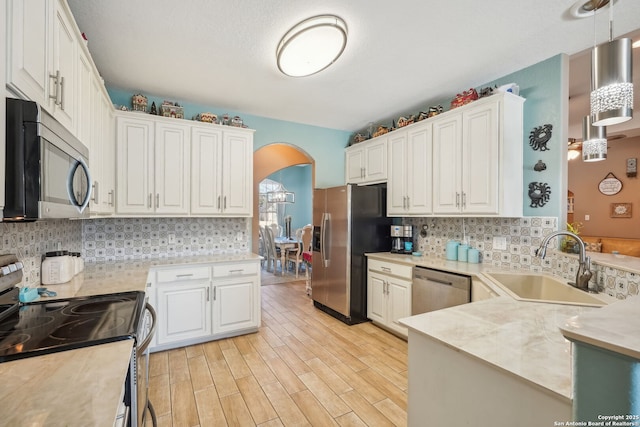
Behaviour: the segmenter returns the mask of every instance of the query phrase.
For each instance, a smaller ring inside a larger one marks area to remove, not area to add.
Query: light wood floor
[[[311,299],[305,295],[304,280],[297,281],[274,279],[274,284],[268,284],[269,276],[263,276],[262,297],[262,326],[258,333],[152,354],[150,361],[150,399],[155,409],[160,427],[217,426],[336,426],[405,426],[407,401],[407,343],[369,323],[348,326],[314,308]]]

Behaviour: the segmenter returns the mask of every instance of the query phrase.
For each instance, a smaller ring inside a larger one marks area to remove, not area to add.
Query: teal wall
[[[225,110],[212,106],[204,106],[179,100],[174,100],[184,107],[184,117],[190,119],[201,112],[210,112],[220,115],[227,113],[232,117],[236,115],[240,116],[248,127],[256,130],[254,137],[254,151],[263,146],[273,143],[285,143],[297,146],[315,160],[316,166],[316,187],[321,188],[343,185],[345,180],[344,173],[345,168],[344,159],[344,149],[348,144],[351,133],[344,131],[255,116],[229,110]],[[132,92],[109,86],[107,89],[112,101],[116,105],[124,105],[130,108]],[[164,99],[146,94],[150,106],[153,101],[159,106]]]
[[[312,181],[312,170],[311,165],[304,165],[302,166],[292,166],[281,170],[269,176],[268,178],[282,183],[287,190],[295,193],[295,204],[286,204],[286,215],[291,215],[292,219],[292,231],[305,225],[312,223],[312,198],[313,194]]]
[[[525,216],[549,216],[566,218],[567,168],[568,112],[568,57],[564,55],[557,55],[546,60],[488,83],[480,87],[517,83],[520,88],[520,96],[525,97],[523,128],[523,165],[524,201],[523,212]],[[527,191],[529,182],[545,182],[551,187],[551,198],[547,204],[540,208],[531,208]],[[544,124],[552,124],[553,128],[551,140],[547,143],[548,151],[534,151],[529,144],[529,135],[534,128]],[[534,171],[533,167],[538,160],[542,160],[547,166],[546,170],[539,172]],[[563,224],[565,219],[561,219],[558,224]]]
[[[576,341],[573,345],[573,392],[574,396],[573,409],[573,417],[575,421],[594,422],[602,421],[597,417],[603,415],[640,415],[640,360],[631,358],[626,356]],[[637,426],[640,420],[631,420]]]

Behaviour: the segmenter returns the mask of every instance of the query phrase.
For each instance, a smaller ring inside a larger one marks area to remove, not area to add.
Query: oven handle
[[[152,339],[155,332],[156,326],[156,313],[153,307],[149,303],[145,303],[145,310],[149,312],[151,316],[152,320],[151,327],[147,335],[139,346],[138,345],[137,351],[140,355],[144,353],[148,347]]]

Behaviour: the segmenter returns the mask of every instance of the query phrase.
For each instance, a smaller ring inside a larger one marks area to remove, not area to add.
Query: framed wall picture
[[[632,203],[610,203],[610,218],[632,218]]]

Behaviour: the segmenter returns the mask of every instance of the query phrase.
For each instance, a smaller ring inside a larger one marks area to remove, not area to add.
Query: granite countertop
[[[564,338],[560,330],[561,325],[581,325],[575,328],[582,332],[588,329],[592,332],[591,341],[598,339],[604,342],[616,339],[606,331],[616,327],[620,332],[619,340],[635,347],[636,351],[640,350],[640,327],[636,323],[634,331],[627,320],[627,328],[621,328],[610,323],[603,323],[603,318],[610,318],[617,325],[626,317],[611,316],[623,302],[616,302],[603,308],[515,300],[483,274],[501,271],[515,272],[488,265],[451,261],[440,258],[384,253],[371,253],[368,257],[407,265],[428,267],[476,277],[494,290],[498,297],[405,318],[400,321],[415,332],[476,358],[545,390],[562,399],[572,400],[572,372],[571,343]],[[637,313],[638,305],[627,302],[629,308],[621,311],[629,319],[634,306]],[[601,295],[608,302],[617,300]],[[599,334],[594,331],[596,324],[600,326]]]
[[[640,297],[635,296],[617,302],[597,310],[584,313],[569,318],[559,327],[563,335],[570,340],[583,342],[594,346],[621,354],[640,360],[640,318],[637,314],[640,310]]]
[[[0,419],[0,425],[59,426],[91,425],[100,426],[113,425],[118,404],[122,399],[122,393],[134,340],[128,340],[0,363],[0,400],[12,403],[12,411],[6,411]],[[259,261],[261,257],[251,253],[229,255],[219,255],[101,263],[87,263],[84,270],[68,283],[57,285],[47,285],[47,288],[57,293],[56,297],[41,297],[42,300],[66,298],[145,290],[150,269],[181,265],[190,265],[252,261]]]
[[[122,399],[123,387],[133,346],[133,339],[116,342],[7,362],[0,363],[0,401],[4,402],[5,407],[0,418],[0,426],[112,426],[116,417],[118,406]]]
[[[87,263],[83,272],[74,277],[70,282],[56,285],[46,285],[48,289],[57,293],[56,297],[42,298],[45,299],[55,299],[97,295],[133,291],[145,291],[149,270],[153,268],[169,267],[179,265],[188,265],[209,264],[223,262],[259,261],[261,256],[251,253],[243,253],[241,254],[200,256],[175,258],[164,258],[148,260],[119,261],[100,263]]]

